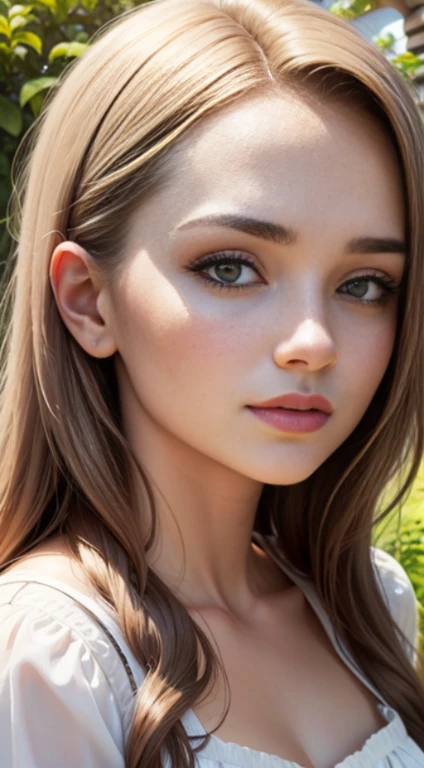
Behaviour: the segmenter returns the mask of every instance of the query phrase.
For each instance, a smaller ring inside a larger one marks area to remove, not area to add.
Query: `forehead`
[[[198,123],[184,135],[172,160],[167,185],[145,206],[151,216],[150,223],[170,231],[192,218],[217,213],[240,213],[271,222],[284,224],[302,232],[322,230],[323,223],[330,234],[334,229],[342,237],[370,234],[399,235],[403,230],[403,196],[400,172],[395,152],[384,130],[374,118],[344,105],[320,104],[315,100],[305,100],[283,91],[277,94],[250,97],[222,109]]]

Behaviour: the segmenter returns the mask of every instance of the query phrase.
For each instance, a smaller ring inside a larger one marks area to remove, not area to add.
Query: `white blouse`
[[[60,581],[41,578],[35,572],[22,571],[0,576],[0,768],[124,768],[124,745],[130,731],[135,689],[141,685],[144,674],[127,645],[112,612],[100,601],[89,598]],[[318,598],[312,581],[300,578],[285,562],[278,560],[280,567],[303,591],[342,660],[375,696],[379,702],[378,707],[387,724],[367,740],[361,749],[343,760],[334,768],[424,768],[424,753],[408,735],[399,714],[391,708],[358,668],[345,649],[337,644],[331,624]],[[381,580],[381,588],[395,621],[415,646],[417,635],[417,604],[411,584],[403,568],[390,556],[381,550],[372,548],[373,561]],[[298,764],[283,758],[233,743],[225,742],[213,735],[208,744],[195,758],[196,768],[301,768]],[[202,736],[205,732],[194,711],[188,710],[181,720],[189,735]],[[254,533],[256,541],[268,551],[266,538]],[[164,755],[164,768],[173,768],[168,757]],[[269,554],[275,558],[275,551],[269,548]]]

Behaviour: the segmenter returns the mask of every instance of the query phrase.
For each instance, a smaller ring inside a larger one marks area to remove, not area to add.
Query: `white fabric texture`
[[[0,578],[0,768],[94,768],[124,768],[124,745],[130,729],[133,706],[133,687],[141,685],[144,674],[125,642],[112,613],[104,605],[85,596],[59,581],[42,579],[35,573],[17,572]],[[400,717],[365,678],[346,651],[337,644],[330,622],[316,595],[313,584],[293,573],[285,563],[279,562],[282,569],[300,586],[344,662],[378,698],[380,711],[388,724],[368,739],[361,750],[345,758],[336,768],[424,768],[424,753],[408,735]],[[412,586],[403,568],[390,556],[374,548],[372,554],[384,597],[397,624],[415,648],[417,631],[417,606]],[[213,737],[195,759],[198,768],[303,768],[295,762]],[[194,712],[190,709],[181,720],[189,735],[201,737],[205,732]],[[133,676],[133,686],[116,647],[116,643],[127,660]],[[258,543],[274,557],[264,538],[254,534]],[[173,768],[168,759],[164,755],[164,768]]]

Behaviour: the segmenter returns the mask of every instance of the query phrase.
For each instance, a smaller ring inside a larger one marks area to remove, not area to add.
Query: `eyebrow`
[[[295,244],[297,239],[297,233],[292,228],[239,215],[231,214],[212,214],[185,222],[176,229],[181,231],[191,228],[215,226],[237,230],[255,237],[281,245],[289,246]],[[391,253],[406,253],[406,244],[401,240],[391,237],[367,237],[352,238],[346,245],[344,254]]]

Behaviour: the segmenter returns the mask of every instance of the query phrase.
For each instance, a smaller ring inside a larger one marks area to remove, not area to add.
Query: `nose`
[[[304,318],[295,328],[289,337],[278,343],[274,351],[274,361],[279,367],[313,372],[333,367],[337,361],[338,355],[335,340],[326,325],[318,319]]]

